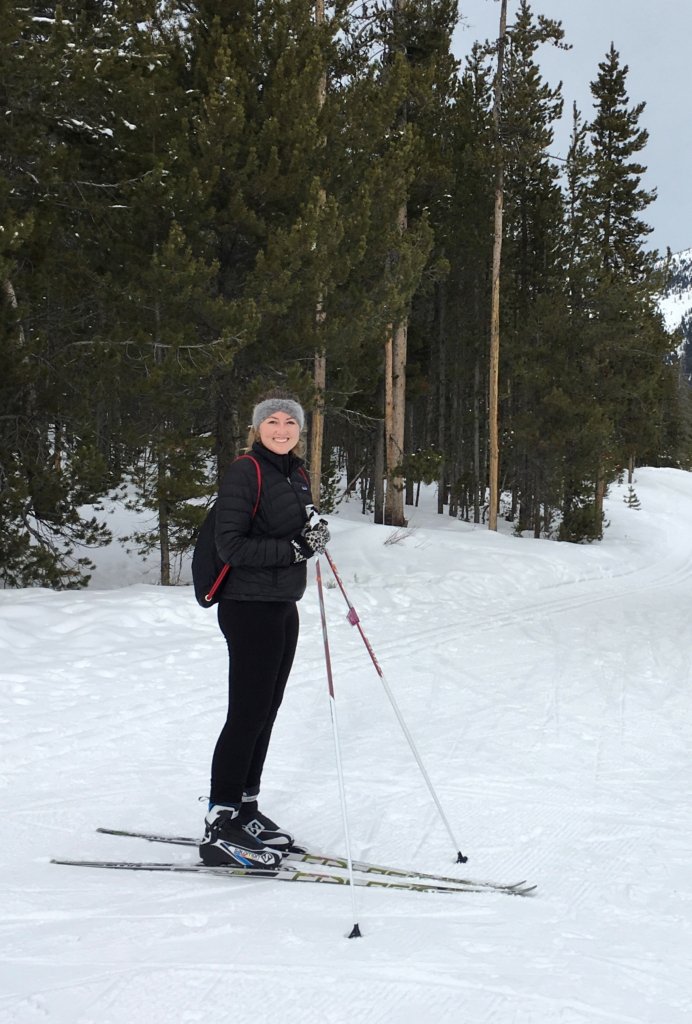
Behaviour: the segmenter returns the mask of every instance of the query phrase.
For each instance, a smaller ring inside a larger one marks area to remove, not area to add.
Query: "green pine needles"
[[[568,45],[561,25],[518,2],[508,29],[499,125],[492,118],[496,43],[479,41],[462,63],[450,52],[458,5],[445,1],[328,4],[321,20],[307,0],[186,4],[138,2],[33,7],[1,3],[0,254],[0,577],[6,585],[79,586],[89,580],[89,548],[109,539],[94,517],[93,503],[126,480],[131,501],[149,517],[136,543],[159,552],[161,583],[175,583],[175,560],[188,546],[220,469],[244,446],[250,405],[266,385],[290,387],[309,409],[324,401],[324,496],[331,505],[348,489],[379,517],[402,526],[405,502],[416,502],[422,483],[438,485],[438,511],[483,522],[488,502],[488,345],[495,169],[504,166],[504,231],[501,273],[499,427],[502,512],[519,530],[576,541],[601,537],[607,485],[635,462],[690,464],[689,380],[681,377],[655,301],[664,281],[656,257],[647,247],[646,211],[655,193],[644,188],[644,103],[628,100],[626,66],[613,46],[594,72],[592,112],[574,111],[572,144],[565,165],[552,157],[553,132],[564,103],[559,85],[543,79],[542,48]],[[327,361],[324,392],[314,380],[315,354]]]

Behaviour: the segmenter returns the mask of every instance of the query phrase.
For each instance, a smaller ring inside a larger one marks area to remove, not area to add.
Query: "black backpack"
[[[192,577],[196,600],[200,606],[207,608],[218,602],[220,588],[230,568],[230,564],[225,563],[221,560],[216,547],[215,536],[216,502],[210,508],[200,528],[194,547],[192,561]],[[253,520],[259,507],[262,480],[259,462],[252,455],[243,455],[238,458],[250,458],[255,465],[258,486],[257,497],[252,515]]]

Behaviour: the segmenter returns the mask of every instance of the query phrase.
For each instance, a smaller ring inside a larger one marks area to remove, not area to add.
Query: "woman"
[[[205,864],[265,868],[276,867],[293,843],[293,836],[259,811],[258,804],[261,776],[272,729],[294,658],[299,628],[297,605],[306,588],[306,559],[324,551],[330,536],[324,521],[308,526],[306,508],[311,502],[309,480],[296,450],[304,424],[304,409],[293,398],[270,396],[253,409],[249,456],[232,462],[221,483],[216,508],[216,543],[220,557],[231,565],[218,602],[218,621],[228,646],[230,662],[228,715],[213,752],[210,797],[200,855]],[[261,482],[258,506],[258,478]]]

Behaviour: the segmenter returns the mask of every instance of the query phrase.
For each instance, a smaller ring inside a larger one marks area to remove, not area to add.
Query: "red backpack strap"
[[[257,513],[260,503],[262,479],[260,466],[258,461],[253,455],[245,454],[238,457],[235,461],[244,458],[250,459],[254,463],[257,477],[257,496],[253,510],[252,516],[253,520]]]

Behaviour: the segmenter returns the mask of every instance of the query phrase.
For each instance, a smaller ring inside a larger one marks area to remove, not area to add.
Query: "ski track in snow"
[[[390,533],[346,512],[334,520],[334,559],[469,863],[455,868],[450,843],[358,634],[345,621],[346,604],[323,567],[353,854],[357,858],[460,875],[538,882],[538,896],[523,900],[490,893],[443,896],[358,889],[356,898],[363,939],[346,941],[353,917],[346,888],[279,885],[270,881],[102,872],[50,865],[50,856],[187,860],[195,851],[94,834],[97,825],[198,834],[209,758],[225,708],[225,651],[212,614],[195,609],[188,590],[144,586],[59,594],[42,591],[0,592],[0,809],[4,826],[0,862],[0,1024],[193,1024],[210,1019],[253,1022],[275,1012],[306,1024],[691,1024],[692,986],[688,962],[692,927],[691,712],[692,476],[674,470],[641,470],[635,484],[642,510],[624,507],[625,488],[614,488],[607,508],[611,526],[602,545],[578,547],[499,536],[417,510],[415,527],[397,544],[381,543]],[[299,653],[265,772],[264,804],[317,850],[342,852],[343,842],[317,603],[311,588],[302,603]]]

